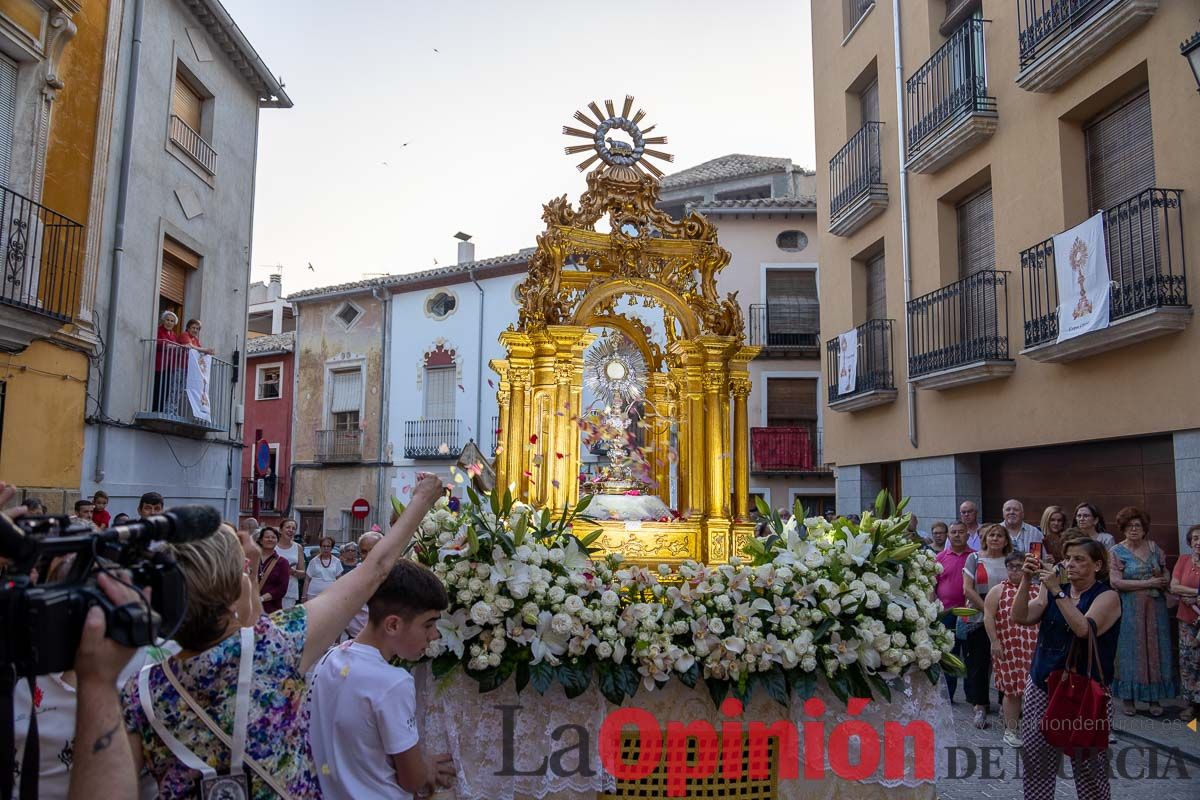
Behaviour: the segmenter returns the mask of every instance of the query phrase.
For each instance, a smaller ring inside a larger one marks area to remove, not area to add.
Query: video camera
[[[6,632],[0,639],[0,668],[22,678],[72,670],[88,608],[98,604],[105,612],[107,637],[129,647],[147,646],[173,635],[181,623],[188,605],[184,575],[164,544],[193,541],[212,535],[222,522],[216,510],[205,506],[181,506],[158,515],[99,531],[63,516],[23,517],[15,523],[0,513],[0,556],[11,561],[7,575],[0,584],[0,628]],[[113,569],[127,570],[134,588],[150,590],[150,599],[118,606],[112,603],[97,584],[96,573]],[[75,556],[64,579],[47,582],[49,568],[57,557]],[[34,585],[30,573],[41,567],[40,582]]]

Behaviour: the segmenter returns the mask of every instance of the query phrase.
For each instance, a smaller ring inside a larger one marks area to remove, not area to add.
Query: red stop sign
[[[352,516],[356,519],[364,519],[370,514],[370,503],[364,498],[359,498],[352,503],[351,510]]]

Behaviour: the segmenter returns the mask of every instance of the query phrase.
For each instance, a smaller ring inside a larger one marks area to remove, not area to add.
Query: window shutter
[[[178,305],[184,305],[187,269],[184,265],[164,253],[159,292],[161,296]]]
[[[817,380],[808,378],[769,378],[767,390],[767,414],[770,425],[775,421],[795,422],[801,420],[815,420],[817,415]]]
[[[1089,202],[1092,213],[1110,208],[1155,185],[1155,174],[1150,103],[1148,91],[1143,91],[1138,95],[1119,104],[1085,127],[1085,135],[1087,147]]]
[[[13,132],[16,112],[17,64],[9,58],[0,55],[0,184],[7,185],[9,180],[13,142]]]
[[[868,122],[875,121],[879,121],[879,91],[877,78],[860,93],[860,105],[861,121],[864,125]]]
[[[163,246],[164,252],[183,265],[187,267],[195,269],[200,267],[201,258],[200,255],[169,237],[164,237],[164,241]]]
[[[766,273],[766,285],[768,334],[784,335],[793,334],[816,334],[819,329],[819,307],[817,293],[817,274],[815,270],[769,269]]]
[[[177,116],[194,131],[199,133],[201,128],[202,98],[189,86],[181,75],[177,74],[174,85],[172,111]]]
[[[867,270],[866,320],[887,319],[886,287],[885,266],[884,255],[880,254],[868,260],[866,264]]]
[[[356,412],[360,410],[362,398],[362,370],[336,371],[331,374],[332,382],[332,392],[330,409],[331,413]]]
[[[425,419],[454,419],[455,409],[456,368],[452,366],[442,367],[426,368],[425,377]]]
[[[994,226],[992,192],[990,186],[960,204],[957,208],[958,228],[958,253],[960,277],[966,277],[981,271],[995,269]]]

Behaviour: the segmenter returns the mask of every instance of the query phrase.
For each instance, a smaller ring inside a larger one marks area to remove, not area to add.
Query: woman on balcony
[[[153,409],[158,412],[174,415],[179,413],[181,383],[183,375],[179,334],[174,330],[178,323],[178,316],[168,309],[160,314],[160,324],[156,333]]]
[[[1040,528],[1043,533],[1043,545],[1047,551],[1045,555],[1057,564],[1064,557],[1063,550],[1063,538],[1067,525],[1067,519],[1065,513],[1061,507],[1056,505],[1050,505],[1043,511]]]
[[[990,670],[992,658],[989,635],[984,624],[985,597],[991,589],[1008,579],[1005,557],[1013,551],[1010,535],[1003,525],[993,524],[983,528],[981,534],[981,551],[968,556],[963,568],[963,588],[967,604],[979,612],[974,617],[957,619],[956,637],[964,642],[967,672],[964,687],[967,699],[974,707],[974,726],[980,729],[990,727],[987,718],[990,708]]]
[[[204,348],[200,342],[199,335],[202,328],[202,323],[196,319],[189,319],[183,332],[179,334],[179,343],[200,351],[211,356],[216,354],[214,348]]]
[[[1148,539],[1150,521],[1148,515],[1134,507],[1125,507],[1117,514],[1117,523],[1124,540],[1110,550],[1111,586],[1120,593],[1122,612],[1118,645],[1118,656],[1113,694],[1122,699],[1124,714],[1135,715],[1137,702],[1148,702],[1150,715],[1157,717],[1164,713],[1160,701],[1175,697],[1179,689],[1175,674],[1175,659],[1172,647],[1166,593],[1171,583],[1161,548]]]

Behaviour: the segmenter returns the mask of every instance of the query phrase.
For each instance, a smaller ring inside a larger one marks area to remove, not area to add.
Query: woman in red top
[[[1179,660],[1182,694],[1191,706],[1183,714],[1185,721],[1200,718],[1200,633],[1197,629],[1200,621],[1200,525],[1193,525],[1188,530],[1186,538],[1192,552],[1181,554],[1173,570],[1170,589],[1180,600],[1177,611],[1179,634]]]
[[[279,533],[274,527],[266,526],[259,531],[259,542],[262,554],[258,567],[257,583],[264,612],[268,614],[281,610],[284,598],[287,592],[290,575],[290,563],[284,558],[280,557],[277,548]]]
[[[189,319],[183,333],[179,334],[179,342],[185,345],[201,351],[209,355],[214,355],[215,351],[211,348],[204,348],[201,344],[199,336],[202,327],[202,323],[196,319]]]

